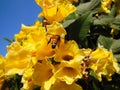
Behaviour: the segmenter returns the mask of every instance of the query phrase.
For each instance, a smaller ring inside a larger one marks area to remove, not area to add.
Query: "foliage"
[[[112,89],[116,90],[120,90],[119,81],[120,83],[120,6],[119,0],[52,0],[35,0],[37,4],[41,7],[43,11],[38,15],[40,18],[44,18],[42,22],[38,20],[32,25],[28,26],[22,25],[21,31],[15,35],[14,42],[6,38],[4,39],[10,42],[10,44],[7,48],[7,52],[6,57],[0,56],[0,86],[1,90],[6,90],[4,89],[13,90],[57,90],[112,90]]]

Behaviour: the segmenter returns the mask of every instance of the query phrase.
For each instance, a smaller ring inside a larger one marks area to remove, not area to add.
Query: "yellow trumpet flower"
[[[35,0],[36,2],[43,10],[38,16],[38,17],[42,17],[46,18],[49,23],[52,23],[54,21],[60,22],[61,21],[64,19],[70,14],[76,10],[76,7],[72,5],[70,1],[66,0]]]
[[[100,80],[102,80],[102,75],[105,75],[109,81],[110,79],[111,81],[111,77],[115,72],[119,72],[120,70],[117,63],[115,58],[113,57],[113,53],[110,51],[109,51],[102,47],[97,48],[95,51],[92,52],[90,56],[91,56],[92,60],[90,62],[89,67],[96,73],[98,80],[102,81]]]

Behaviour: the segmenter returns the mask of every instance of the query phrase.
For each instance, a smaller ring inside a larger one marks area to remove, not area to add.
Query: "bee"
[[[47,21],[45,19],[43,22],[43,26],[44,26],[47,33],[47,37],[49,38],[48,43],[48,44],[51,43],[52,50],[53,49],[55,49],[58,44],[59,47],[59,44],[61,40],[61,39],[60,35],[56,35],[49,33],[48,34],[47,25],[49,25]]]
[[[51,43],[52,50],[53,49],[55,49],[58,44],[59,46],[60,40],[60,36],[58,35],[53,35],[50,37],[50,41],[49,39],[48,44]]]

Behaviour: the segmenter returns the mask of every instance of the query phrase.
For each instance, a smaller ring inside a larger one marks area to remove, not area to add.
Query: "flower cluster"
[[[82,86],[75,82],[83,78],[89,78],[90,74],[89,70],[92,70],[96,75],[98,80],[102,82],[102,75],[106,76],[107,79],[110,80],[112,75],[120,71],[116,58],[114,58],[112,51],[108,51],[108,50],[101,46],[99,46],[96,50],[80,48],[79,47],[75,40],[66,40],[65,37],[67,34],[66,30],[60,22],[64,20],[67,16],[76,10],[76,7],[71,3],[77,1],[71,0],[36,0],[36,3],[41,7],[43,11],[39,14],[40,17],[44,17],[46,19],[42,22],[38,21],[36,21],[33,25],[29,26],[22,25],[21,30],[18,34],[15,34],[15,41],[10,44],[7,48],[7,53],[5,57],[1,56],[0,57],[0,88],[2,88],[4,83],[8,77],[10,77],[15,74],[18,74],[22,76],[21,83],[23,84],[21,88],[21,90],[33,90],[35,86],[37,86],[41,87],[41,90],[82,90]]]

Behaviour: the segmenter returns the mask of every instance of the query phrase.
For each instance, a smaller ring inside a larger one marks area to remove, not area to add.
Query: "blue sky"
[[[8,38],[12,40],[13,40],[14,36],[14,34],[18,33],[19,32],[21,28],[21,24],[30,25],[34,23],[38,18],[37,15],[38,17],[38,15],[41,11],[40,7],[35,3],[35,0],[0,0],[0,54],[5,56],[6,52],[6,46],[10,44],[2,38]]]

